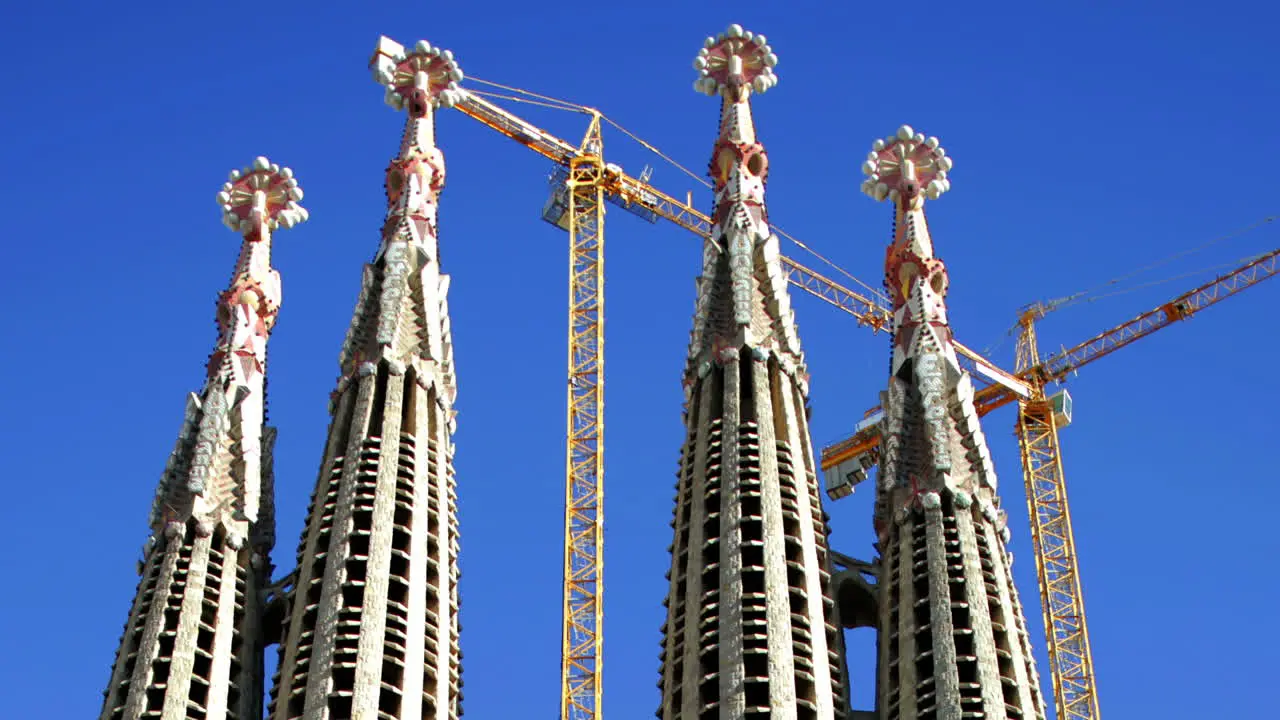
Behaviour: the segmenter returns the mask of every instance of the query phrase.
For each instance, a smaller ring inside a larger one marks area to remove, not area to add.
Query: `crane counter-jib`
[[[583,155],[580,151],[562,140],[511,114],[490,102],[470,92],[464,91],[462,99],[454,108],[506,136],[526,146],[558,164],[567,166],[571,158]]]
[[[572,159],[585,155],[581,150],[500,108],[496,105],[470,92],[464,92],[463,99],[455,106],[457,110],[525,146],[561,166],[567,167]],[[607,170],[604,186],[606,194],[619,198],[625,203],[634,203],[654,212],[680,226],[705,237],[710,235],[711,219],[692,208],[688,202],[682,202],[637,179],[625,174],[618,166],[610,165]]]

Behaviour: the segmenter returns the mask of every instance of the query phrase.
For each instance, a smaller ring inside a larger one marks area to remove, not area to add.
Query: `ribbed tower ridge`
[[[756,137],[749,101],[752,92],[765,92],[778,82],[772,67],[778,62],[764,38],[734,25],[717,38],[708,38],[694,65],[701,73],[694,89],[722,99],[720,129],[710,167],[715,193],[712,235],[706,244],[685,379],[687,438],[682,450],[673,523],[674,536],[661,669],[662,704],[657,714],[662,720],[827,719],[844,716],[841,636],[833,623],[826,527],[806,418],[807,375],[779,257],[779,240],[770,230],[763,196],[769,159]]]
[[[218,340],[208,362],[208,377],[202,392],[189,394],[182,428],[159,484],[150,519],[152,531],[138,567],[142,578],[120,643],[100,718],[104,720],[151,718],[251,719],[261,717],[263,642],[259,621],[262,595],[270,574],[269,553],[274,542],[271,455],[276,430],[264,426],[266,345],[281,303],[280,275],[270,266],[271,230],[306,220],[306,211],[296,204],[303,194],[291,172],[259,157],[250,168],[234,171],[218,196],[226,224],[244,236],[241,251],[230,285],[217,302]]]
[[[437,107],[454,103],[461,74],[450,53],[421,42],[410,51],[383,37],[373,62],[375,80],[387,87],[386,102],[409,113],[400,150],[386,174],[388,207],[381,244],[372,264],[366,266],[352,322],[340,356],[341,378],[331,400],[332,424],[298,552],[298,564],[269,711],[274,720],[457,719],[461,694],[458,607],[457,529],[453,447],[455,384],[447,303],[448,276],[440,273],[436,206],[444,181],[444,157],[435,144],[434,124]]]
[[[951,187],[947,174],[953,164],[935,139],[903,125],[895,136],[876,141],[863,170],[869,176],[862,189],[876,200],[890,199],[897,209],[894,239],[887,251],[885,281],[894,305],[894,336],[889,387],[881,396],[884,417],[881,466],[875,520],[882,560],[880,578],[879,712],[882,720],[949,719],[967,717],[1020,720],[1043,719],[1043,701],[1024,616],[1012,578],[1005,513],[1000,510],[996,476],[973,402],[974,386],[957,362],[945,305],[948,280],[943,262],[935,257],[924,214],[924,197],[935,199]]]

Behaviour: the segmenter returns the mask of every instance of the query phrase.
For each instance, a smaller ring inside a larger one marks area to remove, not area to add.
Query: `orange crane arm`
[[[1019,382],[1024,389],[1029,387],[1029,379],[1044,383],[1062,380],[1071,372],[1176,322],[1185,319],[1202,310],[1280,273],[1280,248],[1260,256],[1232,271],[1185,293],[1129,321],[1054,355],[1014,376],[1001,372],[1014,381],[1005,383],[996,382],[976,390],[974,402],[979,415],[984,415],[1017,399],[1021,393],[1013,386]],[[874,450],[879,445],[879,429],[873,421],[879,419],[880,407],[874,407],[865,416],[873,422],[864,422],[851,437],[824,447],[821,453],[821,469],[827,470]],[[987,370],[975,362],[975,367],[981,372]],[[963,352],[957,342],[957,350]]]
[[[1178,296],[1172,300],[1131,320],[1050,357],[1028,372],[1041,376],[1047,381],[1059,381],[1076,369],[1107,355],[1175,322],[1189,318],[1196,313],[1277,274],[1280,270],[1280,248],[1261,255],[1237,269]]]
[[[780,260],[789,283],[851,314],[863,325],[870,327],[873,331],[890,330],[892,326],[892,311],[881,303],[870,300],[856,292],[823,276],[785,256],[781,256]]]
[[[518,142],[559,165],[568,166],[570,160],[584,154],[576,147],[544,131],[471,92],[464,92],[462,100],[455,105],[455,109],[471,117],[501,134]]]
[[[585,155],[580,149],[470,92],[465,92],[456,109],[557,164],[567,167],[572,159]],[[616,166],[607,166],[603,183],[606,195],[611,195],[625,204],[638,206],[704,238],[710,238],[711,219],[691,206],[624,172]],[[891,328],[892,318],[889,309],[879,302],[829,279],[784,255],[782,262],[790,283],[854,315],[860,323],[878,331]],[[981,360],[982,364],[994,368],[991,363]]]

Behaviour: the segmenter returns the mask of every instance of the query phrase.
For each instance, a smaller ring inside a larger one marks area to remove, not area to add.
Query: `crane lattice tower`
[[[271,573],[269,554],[274,542],[272,454],[276,430],[265,426],[265,374],[267,342],[282,302],[280,276],[270,265],[272,230],[305,221],[307,212],[297,204],[303,194],[291,172],[259,157],[249,169],[234,171],[217,198],[224,211],[224,223],[244,237],[230,285],[217,302],[218,339],[208,362],[207,382],[200,393],[190,393],[180,434],[160,480],[150,517],[151,533],[139,564],[140,580],[105,694],[100,720],[129,720],[188,717],[248,720],[261,717],[264,636],[260,620],[262,598]]]
[[[701,74],[694,89],[722,99],[720,129],[710,166],[715,192],[712,234],[706,243],[684,383],[687,437],[682,450],[673,523],[674,535],[661,668],[662,720],[769,718],[805,720],[845,716],[842,638],[833,622],[827,532],[807,425],[807,373],[780,261],[778,237],[770,232],[764,198],[769,159],[756,137],[749,98],[776,85],[776,57],[764,38],[735,25],[717,38],[708,38],[695,63]]]
[[[457,720],[461,696],[458,603],[458,538],[453,450],[455,384],[447,294],[449,277],[441,273],[437,240],[437,200],[444,183],[444,157],[435,144],[435,110],[457,101],[462,74],[450,53],[422,42],[407,52],[400,46],[383,48],[373,72],[385,89],[387,103],[408,113],[401,148],[386,174],[388,209],[378,254],[365,268],[353,319],[340,356],[341,377],[331,400],[332,420],[320,472],[298,551],[297,573],[269,713],[274,720],[375,718]]]
[[[937,141],[903,125],[893,137],[876,141],[863,170],[869,177],[861,188],[876,200],[891,199],[896,209],[894,238],[886,253],[885,283],[892,300],[895,327],[889,385],[880,395],[884,412],[881,465],[874,514],[881,563],[879,582],[878,712],[883,720],[974,717],[1043,720],[1044,706],[1026,622],[1013,581],[1005,513],[999,507],[997,479],[973,401],[974,389],[969,376],[958,363],[945,303],[948,281],[945,265],[934,254],[924,214],[924,198],[935,199],[949,189],[951,161]]]

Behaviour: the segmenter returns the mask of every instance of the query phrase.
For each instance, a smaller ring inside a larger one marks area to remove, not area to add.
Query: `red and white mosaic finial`
[[[383,37],[372,68],[375,81],[386,88],[385,103],[398,110],[407,109],[412,117],[422,117],[428,108],[451,107],[462,99],[463,93],[458,84],[463,80],[464,75],[451,51],[432,46],[424,39],[408,49]]]
[[[298,203],[304,195],[291,169],[272,163],[265,157],[258,157],[251,166],[231,171],[229,181],[225,183],[216,198],[223,211],[223,221],[226,226],[244,236],[256,233],[259,238],[266,234],[262,230],[273,231],[280,227],[290,228],[308,219],[309,212]]]
[[[861,186],[862,191],[878,202],[888,198],[896,204],[913,207],[922,196],[935,200],[950,189],[949,172],[953,164],[936,137],[927,137],[904,124],[894,136],[876,140],[863,166],[863,173],[868,176]]]
[[[777,84],[778,78],[774,71],[778,59],[769,46],[764,35],[758,35],[743,29],[741,25],[733,24],[724,32],[715,37],[708,37],[694,62],[694,67],[699,73],[699,78],[694,84],[694,90],[710,96],[740,92],[764,93]]]

